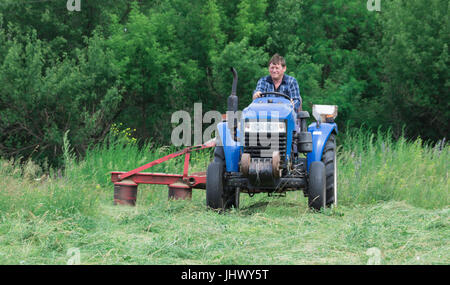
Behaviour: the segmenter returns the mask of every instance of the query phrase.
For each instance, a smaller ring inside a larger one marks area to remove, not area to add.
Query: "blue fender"
[[[317,128],[317,123],[313,123],[308,126],[308,131],[312,133],[312,142],[313,146],[312,151],[313,152],[307,153],[307,170],[309,171],[310,164],[314,161],[321,161],[322,156],[324,147],[331,133],[337,133],[338,132],[336,123],[321,123]]]
[[[216,141],[217,145],[222,145],[224,150],[226,167],[226,172],[239,172],[239,166],[241,147],[241,143],[234,141],[230,133],[227,122],[222,122],[217,124],[218,138],[220,141]],[[239,128],[237,131],[237,138],[240,134]]]

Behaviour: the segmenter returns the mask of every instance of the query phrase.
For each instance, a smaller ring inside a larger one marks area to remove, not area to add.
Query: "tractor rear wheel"
[[[325,208],[326,194],[326,186],[325,165],[320,161],[315,161],[311,163],[309,173],[308,198],[308,203],[309,207],[315,210],[320,210],[321,208]]]
[[[325,166],[326,184],[326,206],[328,207],[332,205],[332,204],[337,205],[337,169],[336,150],[336,146],[335,135],[331,134],[328,139],[324,147],[322,158],[322,162],[323,162]]]

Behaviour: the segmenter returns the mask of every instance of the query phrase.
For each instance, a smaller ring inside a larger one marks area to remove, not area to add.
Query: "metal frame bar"
[[[189,147],[174,153],[170,154],[127,172],[119,171],[111,172],[111,181],[116,185],[126,185],[149,184],[170,185],[179,182],[185,184],[191,188],[204,189],[206,188],[206,172],[200,172],[189,174],[189,164],[191,152],[208,148],[215,147],[215,140],[211,140],[204,144]],[[151,167],[181,155],[185,155],[183,173],[182,175],[176,174],[154,173],[150,173],[140,172]]]

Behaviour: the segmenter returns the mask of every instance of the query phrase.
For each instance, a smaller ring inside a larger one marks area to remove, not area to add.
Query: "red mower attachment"
[[[215,140],[211,140],[201,145],[192,146],[171,154],[167,155],[128,172],[121,172],[117,171],[111,172],[111,180],[114,184],[114,204],[129,205],[136,205],[137,190],[138,184],[151,184],[168,185],[168,193],[169,199],[191,199],[192,195],[192,188],[199,189],[206,189],[206,172],[196,172],[188,176],[190,155],[191,152],[208,148],[215,147]],[[141,172],[155,165],[185,154],[183,174],[145,173],[147,172]]]

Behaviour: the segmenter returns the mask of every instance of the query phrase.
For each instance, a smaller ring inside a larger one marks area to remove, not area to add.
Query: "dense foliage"
[[[103,140],[114,123],[121,123],[135,130],[137,138],[169,143],[172,127],[170,119],[172,113],[181,109],[193,112],[194,103],[203,102],[203,112],[211,110],[225,111],[232,80],[229,67],[234,66],[239,73],[238,94],[241,108],[247,106],[258,78],[267,73],[266,65],[271,55],[277,52],[285,56],[288,68],[287,74],[295,76],[299,82],[305,109],[310,111],[312,103],[339,104],[339,128],[366,126],[373,129],[392,127],[394,136],[399,136],[403,130],[407,136],[434,140],[441,139],[449,133],[449,63],[448,46],[450,42],[449,19],[449,2],[444,0],[381,0],[381,12],[368,11],[365,0],[203,0],[190,1],[172,0],[148,1],[116,0],[81,1],[81,11],[68,12],[65,1],[50,1],[2,0],[0,4],[0,156],[21,156],[58,163],[62,156],[63,135],[68,131],[69,140],[77,153],[83,154],[89,146]]]

